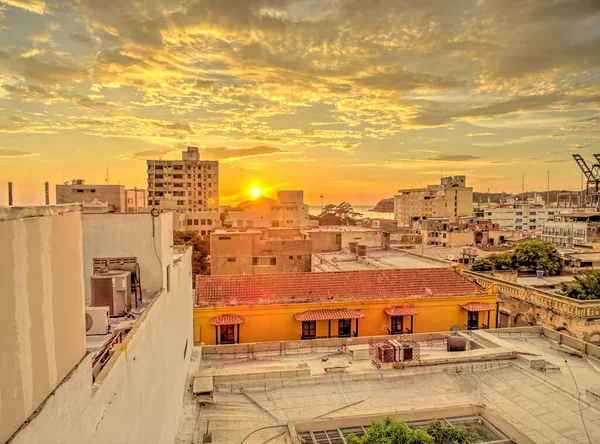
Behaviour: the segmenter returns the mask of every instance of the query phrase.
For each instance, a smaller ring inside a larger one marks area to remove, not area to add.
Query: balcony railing
[[[477,283],[486,289],[496,284],[498,292],[516,299],[533,304],[539,307],[553,310],[561,314],[573,317],[582,318],[600,318],[600,300],[579,300],[541,290],[531,288],[506,281],[480,273],[465,270],[465,274],[469,276]]]
[[[343,335],[345,334],[340,335],[322,336],[305,336],[301,334],[300,337],[301,340],[305,340],[324,339],[333,339],[344,338],[357,337],[356,331],[355,333],[354,330],[351,334]]]

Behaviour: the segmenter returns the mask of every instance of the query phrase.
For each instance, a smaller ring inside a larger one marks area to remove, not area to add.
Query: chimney
[[[49,205],[50,204],[49,187],[49,182],[45,182],[45,205]]]
[[[11,206],[13,205],[13,186],[12,182],[8,182],[8,205]]]

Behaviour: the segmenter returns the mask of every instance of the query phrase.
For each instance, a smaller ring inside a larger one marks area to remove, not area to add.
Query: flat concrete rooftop
[[[345,348],[333,342],[310,341],[314,346],[294,349],[293,343],[286,343],[279,351],[266,353],[256,352],[261,344],[205,347],[204,357],[200,348],[195,348],[190,373],[190,385],[196,376],[212,377],[214,381],[213,401],[201,405],[191,390],[186,393],[176,442],[202,442],[202,435],[208,430],[214,443],[299,443],[297,430],[334,430],[345,425],[368,425],[373,418],[390,415],[406,420],[471,415],[480,415],[509,437],[505,442],[530,443],[600,443],[600,360],[600,349],[560,334],[537,327],[521,328],[465,332],[477,346],[471,351],[448,353],[436,333],[431,341],[420,335],[414,335],[420,346],[421,362],[395,369],[388,364],[376,369],[369,360],[353,360]],[[346,367],[343,373],[326,373],[324,359]],[[581,357],[577,348],[581,345],[592,354]],[[239,353],[221,354],[227,347]]]
[[[375,249],[367,248],[367,255],[359,259],[356,255],[345,250],[337,252],[325,253],[320,253],[313,255],[313,268],[317,271],[351,271],[364,270],[387,269],[413,269],[428,268],[449,267],[450,264],[446,265],[439,261],[424,258],[401,251],[392,249],[385,250],[377,248]]]

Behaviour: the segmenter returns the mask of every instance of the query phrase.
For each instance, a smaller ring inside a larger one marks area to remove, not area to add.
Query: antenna
[[[107,161],[106,173],[105,180],[108,185],[109,182],[109,172],[108,163]]]

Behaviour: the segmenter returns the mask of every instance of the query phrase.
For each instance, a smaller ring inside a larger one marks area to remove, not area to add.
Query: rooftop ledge
[[[34,217],[53,216],[60,215],[72,212],[77,212],[81,211],[81,204],[57,204],[59,205],[37,206],[0,206],[0,221],[5,221],[22,219]]]

